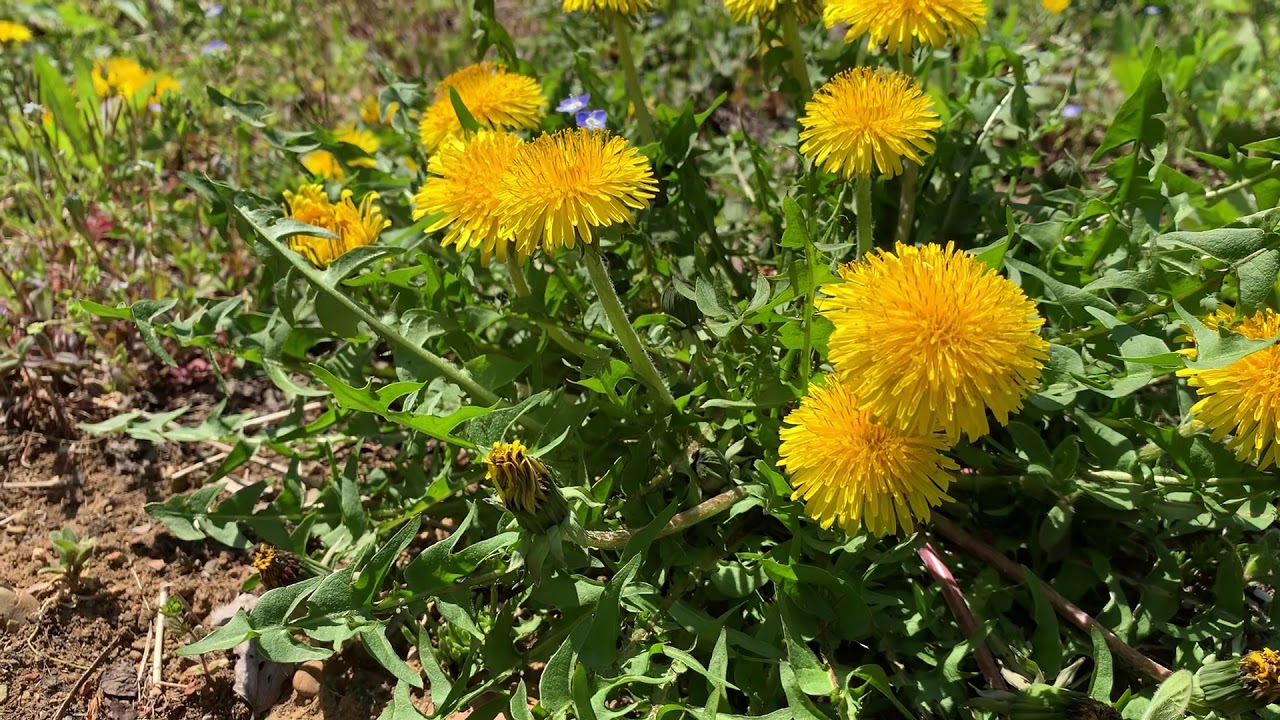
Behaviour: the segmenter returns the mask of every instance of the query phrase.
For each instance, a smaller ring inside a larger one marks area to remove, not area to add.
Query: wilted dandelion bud
[[[299,558],[293,554],[265,543],[260,543],[253,551],[252,564],[259,574],[263,586],[270,590],[292,584],[301,578],[301,563]]]
[[[1257,710],[1280,700],[1280,652],[1265,648],[1247,654],[1241,658],[1217,661],[1203,665],[1196,674],[1191,709],[1199,714],[1213,712],[1221,718]]]
[[[495,443],[485,459],[487,470],[486,479],[491,480],[504,504],[515,516],[521,527],[531,532],[542,533],[564,521],[568,513],[568,505],[546,465],[528,453],[528,449],[518,440],[508,443]]]
[[[674,285],[670,285],[663,292],[661,299],[661,308],[664,313],[678,320],[687,327],[695,327],[700,317],[700,313],[695,302],[681,294]]]

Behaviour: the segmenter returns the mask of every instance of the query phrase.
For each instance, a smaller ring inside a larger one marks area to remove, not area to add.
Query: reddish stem
[[[973,638],[979,630],[979,625],[953,575],[948,567],[931,543],[926,543],[917,551],[927,570],[940,585],[944,598],[962,633],[967,638]],[[998,666],[984,640],[974,648],[975,656],[980,670],[990,688],[997,690],[1007,690],[1008,686],[1004,681]]]
[[[1158,683],[1168,678],[1171,673],[1169,669],[1149,658],[1125,643],[1107,628],[1045,583],[1037,579],[1044,596],[1060,615],[1086,634],[1097,628],[1112,652],[1128,665]],[[974,557],[994,567],[1008,578],[1019,583],[1025,583],[1026,571],[990,545],[974,537],[953,521],[938,514],[934,514],[930,523],[938,533]]]

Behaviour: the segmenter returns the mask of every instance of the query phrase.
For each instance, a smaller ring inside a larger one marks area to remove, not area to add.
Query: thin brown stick
[[[940,586],[943,596],[963,635],[968,639],[972,639],[978,632],[979,625],[964,595],[949,568],[930,542],[926,543],[917,551],[926,568]],[[994,690],[1007,690],[1009,686],[1005,683],[998,666],[984,639],[974,647],[975,656],[980,670],[989,687]]]
[[[1171,671],[1128,645],[1107,628],[1044,582],[1037,580],[1045,597],[1059,614],[1083,632],[1089,633],[1094,629],[1098,630],[1113,653],[1129,666],[1156,682],[1161,682],[1171,675]],[[952,543],[978,559],[990,565],[1010,579],[1019,583],[1025,582],[1026,574],[1023,568],[986,543],[974,537],[953,521],[936,513],[931,520],[931,526]]]
[[[72,700],[79,692],[95,669],[99,667],[119,640],[119,636],[112,639],[92,663],[80,676],[56,711],[51,716],[53,720],[62,720]]]

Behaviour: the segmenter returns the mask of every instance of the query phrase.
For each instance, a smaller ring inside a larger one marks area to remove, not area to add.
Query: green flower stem
[[[784,41],[790,57],[788,63],[791,73],[799,85],[801,93],[800,107],[812,96],[813,92],[809,77],[804,48],[800,37],[794,2],[788,10],[781,13],[780,22]]]
[[[605,267],[598,242],[585,243],[584,256],[589,276],[619,342],[630,359],[632,368],[655,393],[664,408],[674,407],[674,400],[664,379],[656,368],[635,332],[628,318]]]
[[[901,185],[899,209],[896,228],[894,237],[897,242],[907,243],[910,238],[914,217],[919,166],[908,160],[904,163],[904,168],[900,180]],[[899,47],[899,65],[901,72],[909,76],[913,75],[913,55],[909,45]]]
[[[1240,190],[1248,188],[1275,177],[1280,176],[1280,162],[1275,162],[1270,168],[1259,175],[1244,179],[1218,189],[1206,192],[1204,198],[1211,201],[1215,200]]]
[[[639,126],[641,140],[646,143],[654,141],[656,137],[653,120],[648,109],[632,52],[631,37],[628,17],[614,11],[611,16],[619,57],[619,62],[624,73],[624,80]]]
[[[485,405],[506,404],[499,396],[475,382],[464,368],[459,368],[418,344],[410,341],[397,331],[376,317],[364,307],[324,280],[323,275],[300,255],[289,250],[279,238],[271,238],[270,242],[288,263],[319,292],[326,295],[355,315],[390,344],[397,346],[417,357],[449,380],[465,390],[471,397]],[[525,413],[516,421],[535,434],[541,432],[544,425]],[[242,216],[252,225],[256,225],[252,214],[241,211]],[[272,237],[265,232],[261,232],[264,238]]]
[[[857,225],[855,259],[863,258],[872,248],[874,243],[871,203],[871,179],[869,175],[860,175],[856,177],[855,208]]]
[[[1036,580],[1044,596],[1061,616],[1086,634],[1096,630],[1101,634],[1114,655],[1120,658],[1126,665],[1158,683],[1171,676],[1171,671],[1125,643],[1107,628],[1042,581]],[[946,517],[936,513],[931,517],[930,526],[939,534],[986,565],[994,568],[1014,582],[1021,584],[1026,582],[1026,575],[1023,567],[1012,561],[990,545],[970,534],[958,524]]]
[[[655,539],[675,534],[728,510],[735,504],[749,494],[745,486],[737,486],[674,516],[658,533]],[[637,530],[625,529],[616,531],[583,531],[580,540],[583,545],[596,549],[618,550],[623,549],[635,534]]]
[[[600,355],[596,350],[572,337],[569,333],[556,324],[542,320],[534,320],[535,324],[546,333],[555,342],[568,352],[587,360],[594,359]],[[508,251],[506,262],[513,288],[519,297],[529,297],[531,292],[526,280],[521,266],[522,262],[514,251]]]

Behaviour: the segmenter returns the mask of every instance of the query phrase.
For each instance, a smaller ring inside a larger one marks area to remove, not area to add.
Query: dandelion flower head
[[[627,15],[632,15],[642,12],[654,10],[653,0],[564,0],[562,8],[565,12],[593,11],[594,10],[618,12]]]
[[[425,230],[429,233],[448,228],[441,246],[454,246],[458,249],[480,248],[483,263],[496,253],[500,260],[505,260],[511,236],[501,225],[498,212],[499,204],[496,189],[511,162],[524,143],[513,134],[482,131],[466,139],[449,138],[428,161],[428,177],[413,199],[413,219],[437,215],[438,219]]]
[[[933,134],[941,124],[930,100],[915,81],[905,74],[881,69],[856,68],[841,73],[822,86],[805,108],[806,113],[801,119],[801,152],[827,170],[847,177],[869,176],[874,169],[890,177],[902,173],[904,159],[919,164],[934,148]]]
[[[539,247],[550,253],[564,247],[573,248],[578,239],[588,243],[593,242],[593,229],[634,221],[634,211],[648,207],[658,188],[648,160],[623,138],[606,132],[579,128],[541,136],[523,146],[513,159],[497,191],[502,220],[512,233],[521,254],[529,254]]]
[[[924,45],[940,48],[952,42],[975,36],[986,24],[987,6],[985,0],[825,0],[824,22],[828,28],[841,24],[848,26],[845,42],[854,42],[867,35],[871,46],[884,46],[889,53],[896,52],[899,45],[906,45],[909,51],[914,39]]]
[[[328,180],[339,182],[345,179],[346,173],[338,159],[333,153],[327,150],[315,150],[305,153],[300,157],[300,161],[310,174]]]
[[[355,248],[371,244],[390,223],[373,203],[378,199],[377,193],[366,193],[357,207],[352,199],[352,191],[344,190],[338,203],[330,202],[323,186],[319,184],[304,184],[295,192],[284,192],[287,216],[297,220],[329,231],[335,235],[335,239],[306,235],[291,236],[288,240],[289,247],[305,257],[316,267],[324,268],[345,253]]]
[[[952,499],[945,493],[951,481],[950,471],[958,469],[954,461],[942,454],[948,445],[941,433],[912,433],[880,422],[864,409],[848,383],[829,376],[825,385],[814,383],[800,405],[784,419],[788,426],[781,430],[780,467],[787,469],[794,492],[791,499],[803,499],[806,513],[824,528],[837,525],[851,535],[864,526],[877,536],[912,527],[914,518],[927,522],[932,508]]]
[[[1070,5],[1071,0],[1042,0],[1043,7],[1049,12],[1055,14],[1063,13]]]
[[[492,129],[532,129],[538,126],[543,116],[544,95],[540,84],[533,78],[509,72],[500,64],[483,62],[456,71],[442,80],[435,90],[434,99],[423,115],[419,127],[420,139],[428,153],[434,153],[445,138],[462,133],[462,126],[452,101],[451,89],[456,92],[470,115],[480,124]]]
[[[1276,442],[1280,429],[1280,346],[1273,345],[1253,352],[1223,367],[1201,369],[1189,368],[1178,371],[1178,375],[1187,378],[1190,386],[1196,388],[1199,399],[1190,410],[1191,417],[1211,429],[1211,440],[1218,442],[1231,435],[1226,447],[1235,451],[1238,460],[1251,462],[1263,469],[1280,463],[1280,445]],[[1248,338],[1258,340],[1270,339],[1280,333],[1280,315],[1269,309],[1264,309],[1238,322],[1232,329]],[[1219,326],[1230,322],[1231,314],[1219,308],[1220,315],[1215,315]]]
[[[391,119],[399,109],[399,103],[393,102],[387,106],[385,113],[381,109],[378,97],[370,94],[362,103],[360,107],[360,120],[372,128],[381,125],[390,125]]]
[[[1240,661],[1240,674],[1254,697],[1269,702],[1280,700],[1280,653],[1267,648],[1246,654]]]
[[[377,136],[367,129],[357,129],[351,124],[338,129],[336,136],[338,142],[355,146],[368,155],[373,155],[380,149],[380,142]],[[348,163],[353,166],[371,168],[376,166],[376,160],[370,156],[351,159]]]
[[[32,39],[33,35],[30,29],[26,25],[5,20],[0,20],[0,44],[5,44],[9,43],[18,44],[24,43]]]
[[[921,248],[898,244],[895,253],[881,251],[840,269],[843,282],[823,286],[818,310],[835,324],[828,346],[831,363],[861,400],[861,408],[872,412],[878,420],[903,430],[920,433],[940,429],[954,442],[962,432],[972,440],[988,434],[987,408],[1003,426],[1011,414],[1021,409],[1024,396],[1038,382],[1049,344],[1037,334],[1044,321],[1022,290],[964,251],[932,244]]]
[[[821,11],[821,0],[724,0],[724,4],[734,21],[741,23],[749,23],[757,20],[766,23],[772,22],[780,11],[795,12],[797,22],[805,23],[818,16]]]

